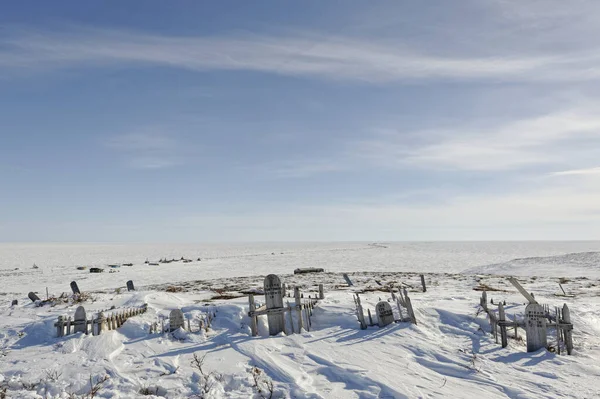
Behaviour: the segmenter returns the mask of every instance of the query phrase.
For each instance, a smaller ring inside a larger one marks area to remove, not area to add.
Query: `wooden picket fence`
[[[54,325],[57,330],[57,337],[67,336],[77,332],[82,332],[86,334],[99,335],[103,332],[117,329],[123,325],[127,319],[147,312],[147,303],[141,307],[137,308],[131,308],[115,310],[105,316],[104,311],[100,312],[94,317],[87,319],[85,310],[82,305],[78,307],[73,318],[71,317],[58,316],[58,320]]]
[[[183,313],[178,309],[171,311],[168,325],[165,324],[165,318],[161,316],[159,322],[154,322],[150,325],[149,334],[159,334],[172,332],[181,327],[188,332],[199,332],[203,330],[206,331],[211,327],[212,322],[216,316],[216,311],[208,311],[205,315],[200,316],[193,324],[191,318],[184,319]],[[178,323],[174,323],[174,314],[179,314],[178,320],[180,319]],[[195,325],[199,327],[194,331]]]
[[[524,318],[519,321],[515,315],[512,321],[507,319],[503,303],[499,303],[497,311],[488,307],[487,291],[483,290],[480,300],[480,306],[488,316],[491,328],[491,332],[498,344],[498,334],[503,348],[508,347],[508,328],[514,329],[514,338],[518,340],[518,328],[524,328],[526,333],[527,352],[533,352],[543,348],[550,348],[547,339],[549,329],[555,329],[556,335],[556,345],[555,350],[557,354],[561,354],[561,344],[565,347],[567,354],[571,356],[573,349],[573,342],[572,335],[573,327],[570,316],[570,311],[566,303],[562,307],[555,307],[553,313],[549,305],[539,305],[534,296],[527,292],[514,278],[508,279],[529,302],[525,310]]]
[[[397,295],[393,288],[390,291],[392,301],[396,304],[398,312],[398,317],[395,316],[391,307],[387,301],[380,301],[376,306],[376,312],[377,322],[373,322],[373,317],[370,309],[367,308],[368,324],[365,318],[364,310],[358,292],[354,296],[356,314],[362,330],[366,329],[370,326],[375,326],[384,327],[394,322],[410,322],[417,325],[417,320],[413,309],[411,300],[406,289],[398,289]]]
[[[274,275],[267,275],[264,281],[265,304],[257,309],[253,293],[249,295],[249,310],[248,315],[251,320],[251,330],[252,336],[258,336],[258,316],[267,315],[270,335],[276,335],[283,331],[287,334],[300,333],[303,329],[310,331],[312,324],[311,318],[315,307],[319,299],[324,299],[323,285],[319,283],[319,292],[318,296],[305,298],[301,293],[299,287],[294,287],[294,298],[295,302],[292,306],[288,300],[286,305],[282,304],[286,291],[286,285],[282,284],[278,276]],[[285,318],[287,314],[290,327],[288,330]],[[294,323],[293,311],[296,311],[296,323]]]

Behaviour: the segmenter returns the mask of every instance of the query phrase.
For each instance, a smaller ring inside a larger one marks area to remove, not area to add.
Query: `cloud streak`
[[[135,169],[161,169],[171,167],[182,163],[182,158],[176,154],[180,154],[180,147],[176,140],[169,136],[163,133],[152,131],[138,131],[113,137],[106,141],[106,146],[114,151],[118,152],[127,159],[129,166]]]
[[[92,67],[133,67],[160,66],[198,71],[217,70],[246,70],[292,76],[303,76],[377,83],[400,81],[438,80],[555,81],[577,81],[596,80],[600,75],[600,58],[589,52],[570,54],[547,54],[507,53],[490,56],[479,54],[456,56],[444,55],[440,52],[421,52],[404,41],[369,40],[345,37],[302,33],[275,36],[247,35],[237,37],[225,36],[161,36],[145,33],[95,29],[73,29],[61,34],[45,32],[17,31],[0,39],[0,70],[13,71]]]
[[[353,144],[352,152],[375,164],[392,168],[416,167],[430,169],[478,171],[500,171],[513,170],[540,164],[550,165],[576,162],[580,155],[595,151],[591,143],[600,144],[600,119],[587,104],[585,107],[558,111],[514,121],[491,123],[477,127],[460,125],[431,131],[410,132],[410,136],[419,138],[408,140],[405,132],[379,134],[369,139],[359,141]]]

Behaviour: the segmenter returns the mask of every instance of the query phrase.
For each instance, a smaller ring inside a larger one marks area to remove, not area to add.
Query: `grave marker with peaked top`
[[[134,285],[132,280],[130,280],[126,283],[128,291],[135,291]]]
[[[266,307],[268,309],[283,309],[283,294],[282,285],[279,277],[271,273],[270,275],[266,276],[264,282],[264,288]],[[270,336],[271,335],[276,335],[284,331],[285,326],[284,311],[277,313],[267,313]]]
[[[31,301],[34,302],[38,301],[41,299],[33,292],[29,292],[28,296]]]
[[[531,303],[525,307],[525,324],[527,347],[527,352],[533,352],[543,348],[547,347],[546,318],[543,306],[536,303]]]
[[[73,294],[81,294],[81,293],[77,285],[76,281],[72,281],[70,284],[70,286],[72,290]]]
[[[175,309],[170,312],[170,321],[169,325],[170,331],[174,331],[180,328],[184,328],[184,317],[183,312],[179,309]]]
[[[76,310],[75,312],[74,319],[74,332],[80,332],[87,333],[87,323],[86,312],[83,306],[79,306]]]
[[[376,312],[378,320],[379,327],[384,327],[394,322],[394,317],[392,309],[390,304],[386,301],[380,301],[376,306]]]

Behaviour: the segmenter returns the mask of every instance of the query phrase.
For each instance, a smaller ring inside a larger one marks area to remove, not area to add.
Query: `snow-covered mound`
[[[485,265],[467,269],[462,273],[471,274],[486,274],[505,275],[528,276],[582,277],[596,277],[600,272],[600,252],[583,252],[579,253],[571,253],[563,255],[542,257],[531,257],[514,259],[507,262]]]

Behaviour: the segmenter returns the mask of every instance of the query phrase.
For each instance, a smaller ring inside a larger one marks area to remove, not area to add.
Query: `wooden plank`
[[[572,334],[572,326],[570,316],[570,311],[567,305],[568,304],[564,304],[562,311],[563,315],[563,319],[566,324],[563,328],[566,346],[568,355],[572,354],[573,347]]]
[[[294,287],[294,291],[295,303],[297,312],[298,328],[298,332],[301,333],[303,328],[302,306],[301,302],[300,293],[299,287]]]
[[[525,323],[527,347],[527,352],[534,352],[540,349],[547,347],[547,340],[546,321],[544,308],[540,305],[536,303],[530,303],[525,310]]]
[[[500,324],[499,323],[500,328],[501,338],[501,343],[503,348],[505,348],[508,346],[507,333],[507,329],[506,325]],[[502,303],[501,302],[498,306],[499,318],[499,322],[505,321],[506,320],[504,308]]]
[[[353,286],[353,284],[348,275],[349,274],[343,273],[343,276],[345,280],[348,285],[349,286]]]
[[[267,275],[264,280],[264,284],[265,300],[267,309],[279,309],[283,308],[283,294],[282,285],[279,277],[273,274]],[[267,313],[269,328],[269,335],[276,335],[284,331],[285,327],[284,312],[270,312]]]
[[[532,295],[526,291],[514,277],[507,278],[516,289],[527,299],[530,304],[538,304],[538,303]]]
[[[255,314],[256,313],[254,295],[250,294],[249,297],[249,312],[248,314],[251,319],[251,332],[252,336],[256,336],[258,335],[257,324],[257,318]]]

